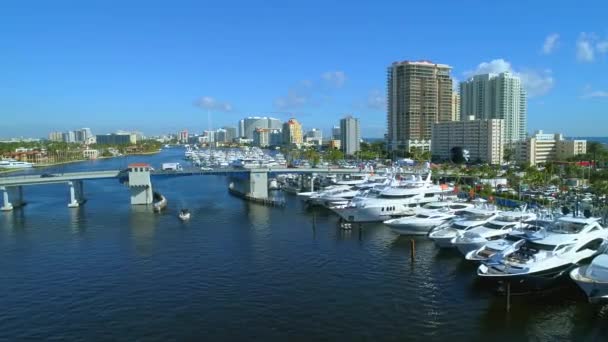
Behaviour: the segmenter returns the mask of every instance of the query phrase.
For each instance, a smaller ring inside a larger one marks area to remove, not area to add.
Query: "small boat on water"
[[[163,210],[167,205],[167,201],[165,197],[159,193],[155,192],[153,194],[153,198],[154,202],[153,205],[153,209],[155,212],[159,212]]]
[[[189,220],[191,218],[191,214],[188,209],[181,209],[179,215],[180,220],[185,221]]]

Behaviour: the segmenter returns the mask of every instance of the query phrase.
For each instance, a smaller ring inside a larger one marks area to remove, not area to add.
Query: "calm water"
[[[513,299],[511,313],[505,313],[505,299],[474,280],[475,267],[464,262],[458,254],[441,252],[423,238],[416,239],[416,262],[409,261],[409,239],[398,237],[381,225],[365,225],[361,230],[343,231],[337,227],[337,217],[323,210],[312,211],[305,208],[296,198],[286,195],[287,208],[272,208],[246,203],[227,194],[227,179],[218,175],[154,180],[154,187],[169,199],[168,211],[154,215],[148,209],[130,206],[127,189],[115,180],[86,181],[85,192],[88,202],[79,209],[67,209],[68,191],[66,185],[26,187],[24,191],[28,206],[0,216],[0,339],[159,340],[287,340],[424,340],[502,338],[541,340],[571,339],[604,340],[608,337],[608,306],[589,305],[573,285],[544,296],[519,296]],[[162,161],[178,161],[182,150],[168,150],[157,156],[125,158],[74,164],[56,168],[53,172],[124,168],[129,161],[146,160],[158,167]],[[181,223],[176,216],[181,207],[189,207],[193,213],[190,223]]]

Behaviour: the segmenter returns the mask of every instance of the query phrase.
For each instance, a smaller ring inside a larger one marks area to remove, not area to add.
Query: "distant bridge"
[[[17,196],[16,206],[23,204],[23,194],[22,187],[27,186],[64,183],[68,184],[70,193],[69,207],[78,207],[84,200],[83,181],[87,180],[110,179],[117,179],[122,183],[127,183],[131,191],[131,204],[150,204],[152,200],[152,187],[151,178],[190,176],[216,175],[233,176],[242,184],[240,191],[249,196],[257,198],[266,198],[268,194],[268,175],[274,176],[280,174],[365,174],[370,172],[369,170],[338,168],[255,168],[251,169],[231,168],[226,168],[207,170],[153,171],[148,164],[131,164],[127,170],[89,171],[66,173],[61,173],[0,177],[0,190],[3,194],[2,211],[10,211],[14,207],[9,198],[9,192]]]

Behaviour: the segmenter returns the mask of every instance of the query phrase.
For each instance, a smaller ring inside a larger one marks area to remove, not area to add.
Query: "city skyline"
[[[236,124],[240,118],[257,115],[278,117],[282,122],[294,116],[306,127],[320,127],[325,133],[348,112],[361,119],[361,137],[381,138],[386,131],[386,67],[395,61],[412,60],[429,60],[451,66],[453,80],[462,81],[476,74],[509,71],[521,78],[528,92],[528,134],[538,129],[563,132],[566,136],[606,136],[608,84],[601,76],[607,72],[608,35],[596,2],[555,6],[540,2],[526,7],[527,15],[522,17],[518,5],[477,3],[468,8],[462,4],[436,4],[442,10],[424,14],[430,4],[341,5],[310,2],[302,7],[280,3],[258,6],[248,3],[208,6],[184,1],[180,6],[149,6],[135,1],[119,9],[111,4],[99,3],[93,7],[60,1],[31,7],[17,2],[4,7],[0,28],[6,33],[4,52],[0,59],[0,88],[0,113],[5,119],[0,127],[0,137],[42,137],[53,131],[86,126],[97,132],[111,132],[124,127],[141,130],[150,135],[178,131],[186,127],[197,132]],[[422,13],[404,22],[398,18],[405,11]],[[442,17],[436,26],[424,25],[429,15]],[[394,11],[386,12],[386,6],[395,7]],[[362,19],[372,25],[360,25]]]

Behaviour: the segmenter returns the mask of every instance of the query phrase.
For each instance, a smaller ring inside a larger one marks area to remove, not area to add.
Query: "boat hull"
[[[570,271],[570,277],[585,294],[590,302],[602,301],[608,300],[608,282],[599,282],[584,276],[585,273],[588,266],[581,266],[583,267],[578,267]]]

